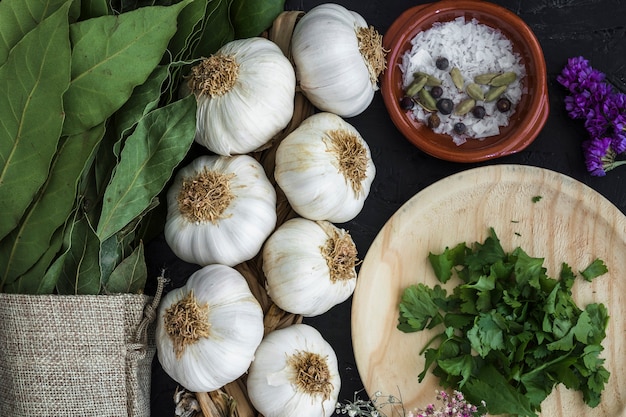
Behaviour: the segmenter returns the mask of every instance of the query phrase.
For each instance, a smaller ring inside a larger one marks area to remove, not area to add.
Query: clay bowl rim
[[[536,138],[546,123],[549,113],[546,64],[541,46],[532,31],[524,21],[508,9],[495,4],[480,0],[442,0],[435,3],[414,6],[403,13],[393,22],[383,37],[384,47],[389,51],[387,57],[387,67],[381,79],[381,91],[386,108],[394,124],[411,143],[426,153],[440,159],[456,162],[480,162],[516,153],[528,147]],[[519,53],[526,68],[525,92],[508,126],[501,128],[501,134],[482,140],[468,140],[465,144],[457,146],[448,135],[437,134],[421,123],[415,121],[398,105],[402,92],[400,71],[398,65],[402,56],[410,46],[410,41],[418,32],[430,28],[435,21],[449,21],[461,16],[475,18],[481,23],[497,28],[512,41],[515,51]],[[525,48],[519,47],[521,43],[526,44]]]

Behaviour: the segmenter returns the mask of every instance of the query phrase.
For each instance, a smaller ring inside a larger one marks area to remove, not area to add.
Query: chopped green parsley
[[[566,263],[562,263],[559,279],[548,277],[542,259],[530,257],[519,247],[508,254],[504,251],[494,230],[490,228],[490,235],[482,244],[477,242],[471,247],[461,243],[438,254],[429,253],[429,260],[439,281],[446,284],[455,274],[461,281],[450,294],[438,284],[432,288],[420,283],[404,289],[400,303],[398,329],[404,332],[415,332],[440,326],[443,330],[422,349],[426,364],[418,377],[421,383],[429,369],[438,377],[442,386],[459,390],[472,402],[486,401],[489,413],[537,417],[541,403],[558,383],[581,392],[585,403],[591,407],[597,406],[609,374],[600,355],[609,317],[607,308],[601,303],[588,304],[584,309],[578,307],[571,295],[576,275]],[[588,282],[608,271],[603,261],[597,259],[580,273]]]

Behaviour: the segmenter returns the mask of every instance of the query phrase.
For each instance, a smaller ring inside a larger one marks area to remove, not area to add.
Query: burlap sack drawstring
[[[163,294],[164,287],[167,281],[164,277],[164,270],[157,279],[157,288],[151,303],[147,304],[144,309],[144,316],[137,329],[136,335],[134,339],[136,341],[127,346],[128,355],[131,360],[139,360],[144,359],[147,352],[148,344],[148,329],[151,323],[155,320],[161,298]]]

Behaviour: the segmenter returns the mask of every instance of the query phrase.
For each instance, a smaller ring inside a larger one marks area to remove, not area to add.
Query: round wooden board
[[[432,287],[438,283],[427,259],[429,252],[438,253],[461,242],[483,242],[492,226],[506,252],[519,246],[531,256],[544,258],[549,277],[558,277],[562,261],[568,263],[574,271],[582,270],[596,258],[603,259],[610,272],[589,283],[579,278],[574,285],[573,296],[581,308],[592,302],[603,302],[609,310],[610,318],[602,356],[611,375],[598,407],[591,408],[584,404],[580,393],[560,386],[542,403],[542,417],[613,417],[626,415],[626,217],[604,197],[589,187],[567,176],[545,169],[519,165],[495,165],[467,170],[434,183],[417,194],[401,207],[381,229],[365,257],[360,269],[352,307],[352,337],[357,368],[369,396],[377,391],[402,397],[406,410],[424,406],[434,401],[435,390],[440,389],[437,378],[429,373],[421,384],[416,376],[423,370],[424,358],[418,353],[438,329],[407,334],[397,330],[398,305],[403,288],[421,282]],[[444,286],[450,290],[459,282],[453,278]]]

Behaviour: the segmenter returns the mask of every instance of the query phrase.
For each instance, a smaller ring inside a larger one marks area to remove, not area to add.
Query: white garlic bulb
[[[314,327],[304,324],[295,324],[288,327],[270,332],[263,340],[256,351],[254,360],[249,369],[247,379],[248,395],[255,409],[266,417],[328,417],[334,413],[341,383],[339,374],[336,354],[331,346]]]
[[[300,216],[313,220],[325,220],[335,223],[350,221],[360,212],[369,193],[375,174],[375,168],[368,145],[356,129],[340,117],[332,113],[322,112],[305,119],[297,128],[281,141],[277,149],[275,160],[275,180],[285,194],[291,206]]]
[[[242,376],[249,367],[255,352],[263,337],[264,330],[262,309],[249,287],[244,277],[235,269],[222,265],[209,265],[197,271],[190,276],[184,286],[173,290],[166,294],[160,304],[156,331],[157,357],[167,374],[189,391],[198,392],[209,392],[218,389]]]
[[[250,259],[259,253],[264,242],[274,229],[277,221],[275,189],[269,181],[261,164],[249,155],[221,156],[210,155],[197,157],[188,165],[180,169],[167,193],[168,212],[164,229],[165,239],[176,256],[185,261],[201,265],[217,263],[233,266]]]
[[[382,36],[357,13],[337,4],[327,3],[313,8],[302,17],[295,27],[292,38],[291,50],[299,85],[304,95],[320,110],[331,112],[343,117],[350,117],[360,114],[369,106],[378,87],[378,78],[386,66],[386,53],[382,45]]]
[[[231,41],[220,48],[216,53],[192,68],[192,73],[189,80],[189,87],[197,99],[197,116],[196,141],[218,155],[244,154],[257,150],[265,145],[288,124],[293,115],[295,90],[295,73],[292,65],[275,43],[265,38],[255,37]]]
[[[325,221],[315,221],[296,217],[285,222],[268,238],[263,248],[263,271],[267,281],[267,290],[270,297],[278,307],[288,312],[308,317],[321,315],[334,306],[344,301],[353,293],[356,283],[357,249],[348,232]]]

